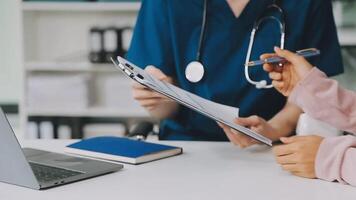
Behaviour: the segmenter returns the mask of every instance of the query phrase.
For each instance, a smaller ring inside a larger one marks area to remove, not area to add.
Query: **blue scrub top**
[[[131,45],[127,57],[132,62],[143,68],[148,65],[154,65],[176,80],[178,86],[207,99],[220,103],[240,108],[240,116],[245,117],[252,115],[258,115],[268,120],[281,110],[287,100],[274,89],[267,89],[259,90],[247,82],[244,75],[244,65],[251,30],[254,22],[273,0],[250,0],[240,17],[236,18],[225,0],[209,0],[206,33],[202,51],[202,61],[205,66],[205,76],[199,83],[190,83],[185,77],[185,69],[188,63],[195,60],[202,20],[203,10],[203,0],[143,0],[137,21]],[[329,75],[335,75],[343,72],[340,50],[330,0],[282,0],[280,4],[286,16],[286,48],[293,51],[312,47],[321,49],[322,55],[310,61]],[[195,140],[224,141],[228,139],[214,121],[187,108],[181,107],[177,115],[172,119],[162,121],[159,135],[161,139],[176,140]],[[256,36],[252,59],[258,59],[262,53],[273,52],[274,45],[279,45],[280,37],[278,26],[273,22],[267,22],[260,30]],[[268,79],[268,75],[259,67],[255,67],[250,73],[254,80]]]

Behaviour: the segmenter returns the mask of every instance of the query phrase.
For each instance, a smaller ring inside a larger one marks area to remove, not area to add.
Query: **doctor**
[[[240,108],[240,115],[247,118],[238,118],[237,123],[252,128],[270,138],[277,141],[280,137],[289,135],[295,128],[301,110],[292,104],[286,103],[286,99],[274,89],[258,89],[246,80],[244,72],[244,65],[249,44],[251,32],[255,22],[265,15],[277,16],[280,22],[285,23],[285,48],[291,50],[298,50],[313,47],[320,49],[323,55],[311,61],[329,76],[338,74],[343,72],[339,45],[332,13],[331,0],[301,0],[297,1],[285,0],[276,1],[285,16],[282,20],[280,11],[272,11],[267,8],[275,1],[270,0],[207,0],[205,5],[205,0],[143,0],[137,21],[131,45],[127,58],[139,66],[146,67],[147,71],[158,78],[175,84],[184,89],[216,102]],[[195,140],[224,141],[228,139],[241,147],[247,147],[257,142],[243,135],[234,133],[226,127],[221,128],[212,120],[186,108],[140,85],[134,83],[133,88],[134,98],[155,117],[161,119],[159,139],[174,140]],[[272,20],[263,23],[255,37],[253,49],[251,53],[251,60],[257,59],[263,53],[272,51],[274,46],[280,46],[281,37],[279,24]],[[203,65],[202,69],[195,68],[200,74],[198,80],[192,80],[186,72],[189,64],[193,61],[199,61]],[[256,80],[268,80],[268,74],[260,67],[255,67],[249,70],[249,75]]]

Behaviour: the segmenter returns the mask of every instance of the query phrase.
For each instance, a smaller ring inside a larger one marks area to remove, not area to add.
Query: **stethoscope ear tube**
[[[262,17],[254,23],[254,26],[251,32],[249,44],[246,57],[244,68],[244,72],[246,80],[251,84],[256,86],[257,89],[266,89],[273,88],[273,84],[267,84],[267,80],[256,81],[252,80],[249,74],[249,69],[248,64],[250,61],[251,56],[254,44],[255,36],[258,30],[260,25],[264,22],[268,20],[272,20],[277,22],[279,24],[281,37],[280,40],[280,48],[284,50],[285,44],[285,26],[283,10],[278,6],[274,4],[268,7],[269,9],[274,8],[278,10],[281,14],[281,20],[274,16],[264,16]]]
[[[202,49],[203,43],[205,39],[206,31],[207,15],[207,9],[208,0],[204,0],[203,17],[202,22],[200,35],[199,40],[197,52],[196,57],[196,61],[201,62]]]
[[[196,83],[200,81],[203,77],[205,72],[204,65],[203,65],[201,60],[202,50],[203,43],[205,39],[206,30],[207,14],[207,8],[208,0],[204,0],[203,17],[201,27],[201,31],[200,33],[198,47],[195,60],[189,63],[186,67],[185,71],[185,75],[187,80],[192,83]]]

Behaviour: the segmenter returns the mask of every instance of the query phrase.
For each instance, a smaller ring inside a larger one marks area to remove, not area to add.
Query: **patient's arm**
[[[338,128],[349,132],[356,133],[356,93],[352,91],[344,89],[339,86],[337,81],[330,79],[322,72],[316,68],[313,68],[296,86],[291,94],[289,101],[296,104],[304,110],[304,112],[316,119],[326,122]]]
[[[340,137],[335,137],[325,138],[321,144],[319,148],[315,163],[315,170],[317,178],[323,179],[328,181],[332,181],[337,180],[338,182],[352,184],[350,185],[356,186],[356,173],[355,169],[356,163],[356,137],[352,136],[342,136]]]

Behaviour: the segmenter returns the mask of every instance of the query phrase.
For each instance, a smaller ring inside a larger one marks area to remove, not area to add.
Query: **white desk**
[[[170,144],[184,147],[184,154],[179,156],[169,158],[137,166],[125,165],[124,170],[111,174],[42,191],[37,191],[11,185],[0,183],[0,200],[67,200],[71,199],[80,200],[98,200],[117,199],[129,200],[150,199],[155,200],[190,199],[194,200],[227,199],[286,200],[296,199],[300,200],[333,199],[337,200],[356,199],[356,188],[335,183],[331,183],[319,180],[310,180],[293,176],[281,170],[275,162],[270,150],[264,147],[241,150],[228,143],[194,142],[164,142]],[[24,146],[61,152],[64,145],[74,142],[73,141],[23,141]]]

